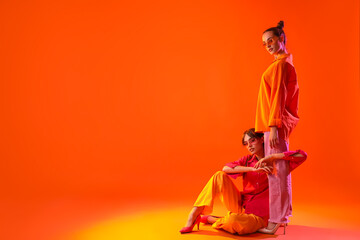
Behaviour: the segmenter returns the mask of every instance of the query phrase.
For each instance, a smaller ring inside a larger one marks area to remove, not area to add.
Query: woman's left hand
[[[256,163],[254,167],[256,168],[260,168],[266,165],[271,165],[274,160],[275,160],[274,155],[269,155],[261,159]]]
[[[268,174],[272,173],[273,169],[273,167],[269,166],[261,166],[263,167],[255,168],[254,167],[254,171],[257,172],[266,172],[264,173]]]

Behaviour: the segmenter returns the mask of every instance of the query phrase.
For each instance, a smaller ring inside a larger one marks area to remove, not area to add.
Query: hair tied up
[[[264,33],[270,31],[276,36],[280,38],[283,34],[284,38],[284,44],[286,44],[286,38],[285,34],[283,30],[284,25],[284,21],[281,20],[277,25],[278,26],[274,27],[268,29],[263,32]]]
[[[284,21],[280,20],[282,21],[279,21],[278,25],[277,23],[277,28],[281,29],[281,31],[284,27]]]

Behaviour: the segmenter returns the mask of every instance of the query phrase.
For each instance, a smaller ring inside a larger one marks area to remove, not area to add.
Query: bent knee
[[[228,175],[226,175],[228,174],[222,171],[218,171],[213,175],[213,179],[214,178],[218,180],[221,180],[230,179]]]
[[[228,175],[224,172],[222,171],[218,171],[213,175],[216,176],[226,176]]]

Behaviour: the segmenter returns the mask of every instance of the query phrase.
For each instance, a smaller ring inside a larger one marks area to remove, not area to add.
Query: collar
[[[251,158],[251,162],[252,161],[254,160],[259,161],[254,153]]]
[[[293,60],[292,54],[288,53],[289,54],[284,54],[279,57],[272,62],[275,62],[279,60],[284,59],[291,63],[292,63],[292,58]]]

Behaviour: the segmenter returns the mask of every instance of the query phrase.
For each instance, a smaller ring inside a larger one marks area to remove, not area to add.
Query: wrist
[[[277,127],[275,126],[271,126],[269,127],[270,129],[270,133],[276,133],[277,131]]]
[[[283,159],[285,155],[283,154],[285,153],[278,153],[274,154],[273,160],[276,160]]]

